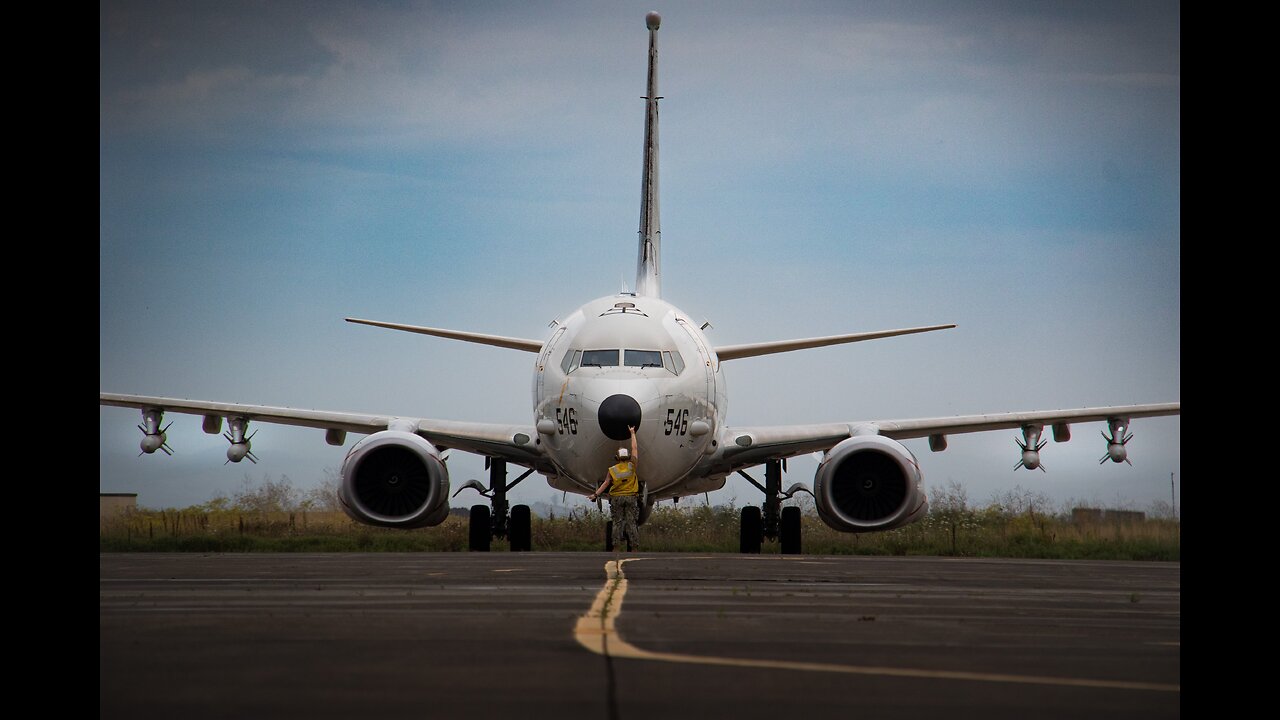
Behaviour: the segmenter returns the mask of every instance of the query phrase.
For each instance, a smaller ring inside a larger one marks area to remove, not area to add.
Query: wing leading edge
[[[897,440],[1039,426],[1162,416],[1180,415],[1180,402],[1170,403],[1103,407],[896,420],[882,420],[806,425],[790,425],[726,428],[723,433],[722,450],[719,454],[717,471],[732,470],[766,462],[829,449],[844,439],[857,435],[879,435]]]
[[[410,423],[416,428],[415,432],[442,450],[451,448],[495,457],[526,466],[542,467],[546,460],[535,442],[536,432],[532,426],[495,424],[411,418],[401,416],[312,410],[109,393],[100,393],[100,405],[133,408],[193,415],[242,418],[251,421],[369,434]]]

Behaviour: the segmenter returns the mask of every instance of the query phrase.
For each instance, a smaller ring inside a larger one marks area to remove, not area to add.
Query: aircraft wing
[[[876,434],[897,440],[923,437],[1020,428],[1027,425],[1045,426],[1109,420],[1113,418],[1135,418],[1174,415],[1180,414],[1180,402],[1173,403],[1099,407],[1062,410],[1018,412],[916,419],[859,421],[843,423],[744,427],[728,427],[723,431],[722,450],[716,459],[716,470],[734,470],[761,463],[829,449],[841,441],[856,434]]]
[[[100,393],[100,405],[160,410],[169,413],[224,417],[241,417],[253,421],[368,434],[388,429],[393,423],[400,427],[407,422],[416,427],[416,433],[443,450],[451,448],[499,458],[530,467],[540,467],[546,464],[543,454],[532,440],[537,437],[533,426],[480,423],[412,418],[401,416],[324,411],[108,393]]]

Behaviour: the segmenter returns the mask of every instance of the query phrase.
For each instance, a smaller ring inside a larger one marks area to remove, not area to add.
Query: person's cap
[[[617,453],[617,457],[620,458],[625,459],[629,457],[629,451],[625,448],[619,448]]]

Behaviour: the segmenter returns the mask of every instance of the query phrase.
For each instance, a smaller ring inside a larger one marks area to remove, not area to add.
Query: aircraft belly
[[[705,476],[691,476],[656,491],[650,490],[657,499],[667,499],[715,491],[723,488],[726,482],[726,476],[711,477]]]

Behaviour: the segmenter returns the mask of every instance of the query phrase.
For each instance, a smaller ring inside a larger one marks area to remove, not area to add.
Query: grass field
[[[803,523],[802,544],[805,554],[910,555],[1175,561],[1180,559],[1180,522],[1172,519],[1099,519],[1073,522],[1069,514],[1047,514],[1030,507],[1018,512],[995,502],[984,509],[944,504],[919,522],[890,532],[847,534],[828,529],[809,508]],[[177,510],[140,510],[100,524],[100,552],[152,551],[229,552],[466,551],[468,519],[452,514],[441,526],[416,530],[393,530],[359,525],[338,511],[247,509],[226,502]],[[641,529],[642,548],[647,552],[738,552],[739,509],[732,507],[662,505]],[[562,518],[533,518],[532,543],[534,551],[602,551],[607,515],[591,509],[577,510]],[[778,543],[765,542],[763,553],[778,553]],[[506,544],[495,539],[493,551],[506,551]]]

